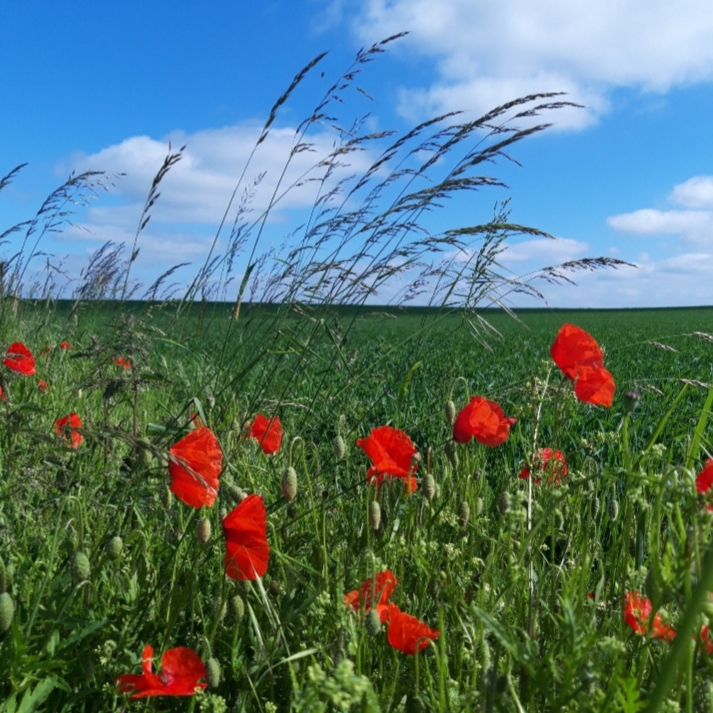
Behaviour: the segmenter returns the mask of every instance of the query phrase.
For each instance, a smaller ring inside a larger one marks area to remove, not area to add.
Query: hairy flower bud
[[[89,579],[90,573],[90,564],[86,554],[80,551],[76,551],[73,555],[70,562],[70,574],[75,585],[79,584]]]
[[[378,530],[381,522],[381,510],[378,501],[374,500],[369,502],[369,521],[370,525],[373,530]]]
[[[346,451],[346,447],[344,439],[341,435],[337,435],[332,441],[332,445],[335,456],[337,460],[341,460],[345,457]]]
[[[482,514],[484,507],[484,503],[482,498],[478,497],[476,500],[475,507],[475,512],[478,517]]]
[[[212,528],[210,520],[207,518],[201,518],[198,522],[196,526],[196,531],[198,540],[202,544],[206,544],[210,540],[212,532]]]
[[[498,497],[497,502],[497,506],[500,513],[503,518],[509,512],[511,505],[511,501],[510,496],[508,492],[502,492]]]
[[[247,497],[247,493],[239,487],[235,485],[233,485],[228,488],[228,492],[229,496],[235,504],[239,504]]]
[[[219,686],[221,679],[221,668],[219,662],[213,656],[205,662],[206,672],[206,678],[210,688],[216,688]]]
[[[282,491],[285,498],[289,501],[293,500],[297,493],[298,488],[297,475],[296,470],[292,467],[288,467],[284,472],[282,478]]]
[[[618,501],[613,497],[608,504],[608,513],[611,520],[613,523],[617,520],[619,512],[619,505]]]
[[[117,560],[121,555],[123,548],[123,539],[119,536],[113,536],[109,541],[106,546],[106,553],[108,557],[112,560]]]
[[[4,592],[0,594],[0,632],[4,632],[8,631],[13,621],[15,610],[15,606],[13,600],[8,592]]]
[[[446,418],[449,424],[452,425],[455,423],[457,413],[455,403],[450,399],[448,399],[445,404],[445,412]]]
[[[243,619],[245,612],[245,608],[243,600],[240,595],[235,595],[228,599],[227,606],[228,615],[231,621],[237,624]]]
[[[431,473],[426,473],[426,475],[424,476],[422,484],[423,494],[429,501],[433,500],[436,495],[436,490],[437,488],[435,480]]]
[[[458,467],[459,461],[457,450],[456,441],[450,440],[445,443],[444,450],[446,455],[453,469],[455,469]]]
[[[635,388],[626,392],[624,396],[624,409],[626,414],[631,414],[638,405],[642,398],[640,392]]]
[[[463,501],[458,505],[458,516],[461,527],[464,528],[467,526],[470,520],[471,510],[470,506],[467,502]]]
[[[381,623],[379,615],[376,609],[371,609],[367,614],[365,618],[365,627],[367,631],[370,636],[376,636],[380,632],[381,628]]]

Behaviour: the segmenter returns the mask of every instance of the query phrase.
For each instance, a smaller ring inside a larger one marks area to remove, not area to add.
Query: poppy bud
[[[467,526],[470,519],[471,512],[471,508],[467,502],[464,501],[459,504],[458,511],[458,516],[460,523],[461,527],[464,528]]]
[[[173,495],[170,489],[167,486],[164,490],[164,494],[163,503],[166,509],[170,510],[173,504]]]
[[[502,492],[498,497],[497,502],[497,506],[500,513],[503,517],[509,512],[511,504],[510,494],[506,492]]]
[[[9,567],[6,567],[2,559],[0,557],[0,593],[8,592],[10,590],[11,582],[11,572],[9,571]]]
[[[212,532],[211,521],[207,518],[203,518],[198,521],[196,527],[196,531],[198,540],[202,544],[206,544],[210,540]]]
[[[227,603],[227,610],[230,620],[237,624],[243,619],[245,612],[244,602],[240,595],[235,595],[229,599]]]
[[[278,581],[273,579],[270,583],[268,589],[269,594],[274,598],[278,597],[280,593],[280,585]]]
[[[423,493],[427,500],[432,501],[436,494],[436,483],[434,478],[431,473],[426,473],[423,479],[422,485]]]
[[[221,622],[225,617],[227,608],[227,604],[219,596],[215,598],[213,608],[213,613],[216,618]]]
[[[626,392],[624,396],[624,409],[626,414],[630,414],[637,406],[641,400],[641,395],[639,391],[635,388]]]
[[[113,536],[109,541],[106,546],[106,553],[108,557],[112,560],[117,560],[121,555],[123,548],[123,539],[119,536]]]
[[[337,460],[341,460],[345,457],[346,449],[345,441],[341,435],[338,435],[333,439],[332,444],[334,453]]]
[[[376,636],[380,632],[381,628],[381,623],[379,615],[376,609],[372,608],[367,614],[365,618],[365,627],[368,633],[371,637]]]
[[[239,487],[235,485],[231,485],[228,490],[229,497],[235,502],[233,503],[239,504],[247,497],[247,493]]]
[[[289,501],[293,500],[297,493],[298,486],[296,470],[292,467],[288,467],[284,472],[282,478],[282,491],[285,498]]]
[[[80,551],[76,551],[73,555],[70,564],[70,574],[75,585],[79,584],[89,579],[90,573],[90,564],[86,554]]]
[[[445,406],[445,412],[446,418],[449,424],[452,425],[455,423],[457,413],[455,404],[451,399],[447,399]]]
[[[373,530],[378,530],[381,522],[381,510],[378,501],[374,500],[369,502],[369,521],[370,525]]]
[[[600,502],[599,498],[595,496],[592,500],[592,515],[594,519],[598,516],[600,509]]]
[[[221,670],[219,662],[213,657],[211,657],[205,662],[206,672],[206,678],[210,688],[216,688],[219,686],[221,679]]]
[[[476,500],[475,507],[475,512],[478,517],[482,514],[484,507],[484,503],[482,498],[478,497]]]
[[[450,440],[445,443],[444,450],[446,455],[453,469],[456,469],[458,466],[459,460],[455,441]]]
[[[297,518],[298,514],[298,510],[297,506],[291,503],[288,507],[287,510],[287,514],[289,518],[293,520]]]
[[[618,501],[613,497],[608,504],[608,513],[611,520],[613,523],[617,520],[619,512],[619,505]]]
[[[0,631],[4,632],[8,631],[13,621],[15,610],[15,606],[13,600],[8,592],[4,592],[0,594]]]

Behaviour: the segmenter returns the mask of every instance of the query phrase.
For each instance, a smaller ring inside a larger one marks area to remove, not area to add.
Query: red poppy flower
[[[48,386],[48,382],[45,380],[39,380],[37,384],[39,390],[44,393],[46,390]]]
[[[222,523],[223,532],[226,539],[226,552],[224,563],[227,575],[233,579],[252,580],[264,576],[268,567],[270,549],[266,533],[266,511],[263,498],[254,494],[250,494],[226,516]]]
[[[60,348],[65,350],[69,350],[72,348],[71,347],[70,343],[66,341],[62,341],[60,344]]]
[[[698,494],[704,494],[709,492],[713,486],[713,459],[708,459],[704,468],[696,477],[696,490]],[[706,506],[708,510],[713,512],[713,505],[709,502]]]
[[[624,616],[626,621],[635,633],[643,635],[649,631],[649,620],[651,616],[653,607],[651,601],[637,592],[626,592]],[[657,612],[651,624],[651,637],[656,638],[671,640],[675,637],[676,632],[671,626],[664,624],[660,612]]]
[[[248,437],[257,439],[260,443],[262,449],[265,454],[273,454],[279,451],[283,434],[281,423],[279,417],[275,416],[269,420],[262,414],[258,414],[254,420],[248,424],[247,428],[249,431]]]
[[[205,666],[199,656],[192,649],[185,647],[179,647],[167,650],[163,655],[161,661],[161,672],[157,674],[152,673],[152,666],[153,648],[149,644],[143,649],[142,660],[142,675],[124,674],[117,677],[116,682],[121,693],[132,693],[131,699],[135,699],[156,696],[193,696],[197,689],[205,689],[207,685],[198,681],[206,676]]]
[[[595,339],[585,331],[575,325],[563,324],[550,350],[551,357],[567,377],[575,382],[575,394],[579,400],[590,404],[608,407],[612,405],[615,388],[613,376],[603,367],[603,353]]]
[[[396,604],[388,604],[388,618],[389,622],[387,639],[391,646],[404,653],[414,655],[417,647],[420,652],[441,635],[438,629],[432,629],[415,617],[401,611]]]
[[[7,401],[7,396],[5,392],[3,390],[1,386],[0,388],[0,400],[5,401]]]
[[[14,342],[8,348],[6,354],[7,356],[3,363],[10,369],[19,372],[24,375],[29,376],[36,374],[35,359],[30,350],[22,342]]]
[[[114,358],[114,364],[119,367],[123,367],[123,369],[130,369],[132,366],[131,362],[126,358],[124,357]]]
[[[703,625],[700,630],[699,639],[703,645],[706,652],[709,656],[713,655],[713,638],[711,635],[709,627],[707,625]]]
[[[473,396],[470,401],[458,414],[453,426],[453,437],[456,442],[464,444],[469,442],[473,437],[482,444],[491,447],[497,447],[506,441],[509,434],[510,427],[516,423],[517,419],[506,417],[500,405],[483,397]]]
[[[382,623],[385,623],[388,617],[388,600],[397,583],[395,576],[389,569],[376,574],[375,579],[369,578],[362,583],[360,590],[354,590],[346,594],[343,600],[346,605],[351,607],[358,613],[363,603],[365,613],[371,609],[376,600],[376,610]]]
[[[560,450],[553,451],[550,447],[538,449],[533,459],[533,466],[536,471],[549,473],[548,480],[548,484],[559,485],[561,479],[567,475],[568,471],[565,458]],[[529,479],[530,475],[530,467],[527,463],[521,471],[519,475],[519,479]],[[540,477],[535,478],[535,484],[539,485],[541,481]]]
[[[55,421],[55,428],[57,435],[62,436],[68,441],[72,448],[77,449],[84,440],[83,435],[76,430],[82,427],[82,422],[80,417],[76,413],[72,412],[66,416],[60,418]],[[66,433],[69,429],[70,434]]]
[[[170,490],[187,505],[198,508],[204,505],[212,506],[217,496],[220,475],[222,468],[222,452],[217,438],[206,426],[187,434],[169,450],[169,473],[172,479]]]
[[[414,462],[414,457],[418,452],[410,438],[401,430],[388,426],[382,426],[371,430],[370,436],[356,440],[356,444],[372,460],[373,464],[369,469],[366,476],[369,481],[376,477],[377,486],[381,486],[385,475],[404,479],[405,485],[412,492],[417,489],[416,480],[413,476],[418,467],[418,463]]]

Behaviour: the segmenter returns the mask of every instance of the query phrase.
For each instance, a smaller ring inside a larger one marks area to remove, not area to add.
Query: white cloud
[[[354,29],[360,40],[368,44],[405,29],[411,32],[394,50],[436,57],[439,79],[429,87],[404,88],[401,92],[402,111],[408,114],[418,109],[436,111],[459,107],[483,114],[500,101],[533,92],[562,90],[570,92],[568,99],[587,104],[588,111],[554,116],[560,127],[580,128],[608,109],[607,92],[613,87],[638,87],[646,91],[665,92],[675,86],[713,79],[713,6],[696,0],[652,0],[643,4],[635,0],[620,0],[614,3],[597,3],[586,0],[543,0],[537,3],[526,0],[439,0],[369,0],[354,21]]]
[[[697,233],[713,227],[713,215],[705,211],[680,211],[676,210],[664,211],[653,209],[641,209],[634,212],[612,216],[607,219],[608,225],[618,232],[640,235],[678,234],[685,233]]]
[[[513,270],[519,270],[518,265],[528,262],[533,262],[533,269],[541,268],[546,266],[558,264],[584,257],[588,249],[588,244],[572,239],[561,239],[553,240],[544,238],[528,240],[507,246],[506,250],[501,254],[498,261]]]
[[[669,198],[671,201],[690,208],[713,208],[713,176],[696,176],[680,184],[675,186]]]

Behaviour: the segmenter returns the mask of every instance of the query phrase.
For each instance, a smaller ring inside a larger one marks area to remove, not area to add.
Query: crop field
[[[0,387],[0,711],[188,710],[193,711],[713,711],[713,601],[713,565],[709,411],[713,403],[713,309],[605,311],[486,311],[243,305],[236,320],[233,305],[197,303],[181,314],[174,303],[36,303],[7,298],[2,302]],[[579,327],[576,343],[558,335],[566,323]],[[585,394],[590,366],[604,380]],[[604,368],[617,386],[611,406],[599,405],[611,396]]]

